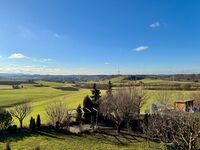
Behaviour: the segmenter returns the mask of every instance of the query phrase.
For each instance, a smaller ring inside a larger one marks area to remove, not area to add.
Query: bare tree
[[[166,143],[172,143],[175,145],[176,149],[187,150],[193,150],[200,149],[200,145],[198,145],[200,136],[200,123],[199,114],[181,112],[171,111],[165,111],[157,114],[152,115],[148,117],[148,125],[147,134],[148,138],[153,139],[159,139],[165,142]]]
[[[67,115],[67,108],[65,104],[62,102],[61,101],[57,102],[48,104],[45,108],[46,113],[50,120],[53,124],[54,126],[56,123],[57,122],[61,123],[65,118]]]
[[[103,97],[100,102],[100,113],[104,116],[112,120],[117,128],[117,132],[119,133],[120,131],[120,127],[123,121],[127,121],[128,120],[132,117],[133,118],[138,116],[140,112],[140,110],[143,105],[145,101],[145,94],[143,90],[139,88],[133,87],[123,87],[119,89],[114,91],[112,95],[109,94]]]
[[[26,103],[22,104],[19,104],[14,106],[10,111],[11,115],[19,120],[20,124],[20,128],[22,128],[24,118],[28,116],[31,112],[31,107],[30,103]]]

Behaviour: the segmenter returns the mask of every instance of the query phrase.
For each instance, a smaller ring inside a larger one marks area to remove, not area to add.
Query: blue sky
[[[191,1],[181,0],[83,0],[0,0],[0,72],[17,73],[44,74],[116,74],[119,67],[122,74],[162,74],[185,73],[200,73],[200,12],[200,1],[196,0]]]

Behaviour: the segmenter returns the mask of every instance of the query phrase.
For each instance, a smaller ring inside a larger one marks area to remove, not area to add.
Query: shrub
[[[32,116],[30,120],[30,125],[29,126],[32,131],[36,131],[36,125],[35,120]]]
[[[77,111],[77,115],[76,120],[77,122],[81,122],[82,116],[82,114],[81,105],[79,104],[76,110]]]
[[[55,125],[57,121],[60,122],[61,122],[66,118],[67,114],[67,109],[66,105],[62,102],[61,101],[59,102],[51,103],[46,106],[45,109],[47,115],[53,125]]]
[[[3,130],[4,130],[11,125],[12,121],[12,117],[10,113],[7,111],[3,109],[0,109],[0,131]]]
[[[84,100],[83,100],[83,105],[84,107],[83,107],[83,110],[84,110],[84,117],[85,119],[90,120],[91,115],[90,112],[87,109],[91,109],[93,107],[93,104],[89,96],[87,96],[84,98]],[[86,109],[86,108],[88,108]]]
[[[89,96],[88,95],[86,96],[85,97],[83,101],[83,106],[85,109],[85,107],[89,108],[93,107],[93,104]]]
[[[11,134],[13,134],[17,132],[17,125],[13,125],[13,126],[10,125],[7,130],[9,130],[7,131]]]

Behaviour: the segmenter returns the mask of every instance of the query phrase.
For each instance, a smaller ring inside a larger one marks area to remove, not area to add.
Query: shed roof
[[[174,103],[183,103],[195,101],[192,99],[188,99],[190,100],[179,100]]]

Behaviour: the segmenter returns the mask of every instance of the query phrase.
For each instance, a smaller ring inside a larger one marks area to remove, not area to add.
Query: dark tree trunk
[[[119,134],[121,130],[120,125],[118,125],[117,128],[117,133]]]
[[[20,127],[22,130],[22,121],[24,120],[20,120]]]

